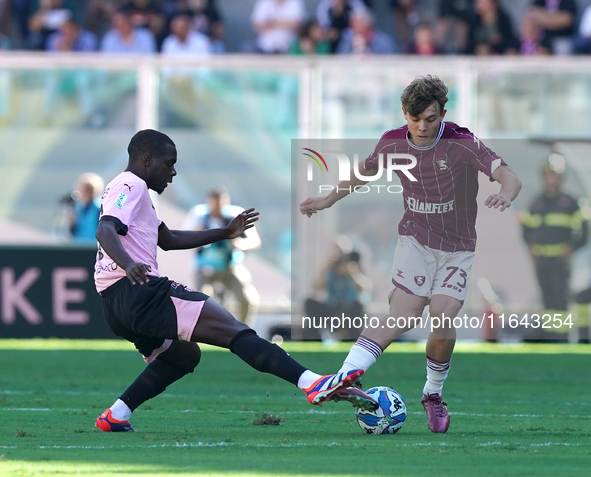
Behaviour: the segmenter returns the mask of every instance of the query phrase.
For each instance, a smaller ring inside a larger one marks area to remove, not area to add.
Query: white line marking
[[[171,444],[127,445],[83,446],[77,445],[42,445],[37,448],[42,449],[133,449],[176,448],[197,448],[220,447],[264,448],[283,448],[306,447],[325,447],[342,446],[347,444],[339,443],[334,441],[326,444],[301,442],[270,444],[258,444],[238,443],[221,441],[212,443],[196,442],[197,443],[178,442]],[[475,444],[475,447],[502,446],[515,446],[523,448],[531,447],[552,446],[579,447],[590,447],[591,443],[575,443],[557,442],[529,443],[493,441]],[[442,442],[438,443],[424,442],[407,443],[395,442],[394,445],[398,444],[401,447],[426,447],[430,446],[465,447],[464,443],[451,443]],[[0,446],[0,449],[18,449],[18,446]],[[360,442],[356,442],[351,445],[357,447]]]

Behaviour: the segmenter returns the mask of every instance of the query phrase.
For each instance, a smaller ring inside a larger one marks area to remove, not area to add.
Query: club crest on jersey
[[[124,205],[128,197],[125,193],[121,192],[115,201],[115,205],[119,208],[122,208]]]
[[[445,173],[449,172],[450,170],[450,159],[447,157],[446,157],[438,159],[434,159],[434,163],[436,168],[438,172]]]
[[[422,286],[425,282],[425,276],[414,276],[414,280],[417,285],[418,286]]]

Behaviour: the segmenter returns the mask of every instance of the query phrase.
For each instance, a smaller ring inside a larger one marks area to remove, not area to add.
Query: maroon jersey
[[[395,170],[402,184],[405,212],[399,225],[399,234],[413,236],[422,244],[431,248],[448,252],[475,250],[476,240],[475,222],[477,213],[478,170],[489,176],[500,166],[507,164],[491,150],[482,144],[469,130],[451,122],[442,122],[437,139],[431,146],[421,147],[412,144],[408,136],[408,125],[388,131],[382,135],[373,153],[366,158],[364,163],[365,169],[377,169],[379,154],[383,154],[383,164],[386,169],[387,153],[411,154],[417,158],[417,165],[409,171],[418,181],[412,181],[401,171]],[[408,160],[400,159],[390,159],[401,164],[408,164]]]

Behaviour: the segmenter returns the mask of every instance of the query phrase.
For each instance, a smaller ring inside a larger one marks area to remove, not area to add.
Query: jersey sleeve
[[[392,141],[387,137],[387,133],[384,133],[378,141],[375,147],[373,152],[364,160],[363,165],[366,170],[378,169],[379,165],[378,162],[379,158],[379,154],[387,143]]]
[[[491,177],[495,170],[500,166],[507,165],[505,161],[493,151],[479,142],[480,147],[472,158],[471,165],[476,169]]]
[[[458,139],[461,147],[466,153],[466,161],[475,169],[483,173],[489,177],[491,177],[495,170],[502,165],[507,165],[505,161],[493,151],[489,148],[479,139],[466,129],[465,129]]]
[[[130,184],[118,183],[111,186],[102,201],[101,206],[102,212],[100,220],[106,220],[114,222],[119,235],[126,235],[128,231],[129,226],[136,216],[143,200],[144,192],[143,188],[138,184]]]

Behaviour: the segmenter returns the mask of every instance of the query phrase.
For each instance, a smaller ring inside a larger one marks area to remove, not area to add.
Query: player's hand
[[[303,201],[300,205],[300,213],[309,217],[310,217],[318,211],[330,207],[327,203],[327,197],[310,197]]]
[[[149,282],[148,272],[150,272],[151,268],[149,265],[141,263],[133,263],[125,269],[126,274],[127,278],[131,281],[132,285],[136,285],[137,282],[141,285]]]
[[[484,205],[489,208],[493,208],[500,209],[501,212],[507,208],[511,206],[511,202],[508,198],[501,194],[492,194],[485,200]]]
[[[229,234],[227,239],[232,239],[240,236],[248,229],[253,227],[255,222],[259,220],[259,212],[255,212],[255,208],[250,208],[239,214],[225,227]]]

